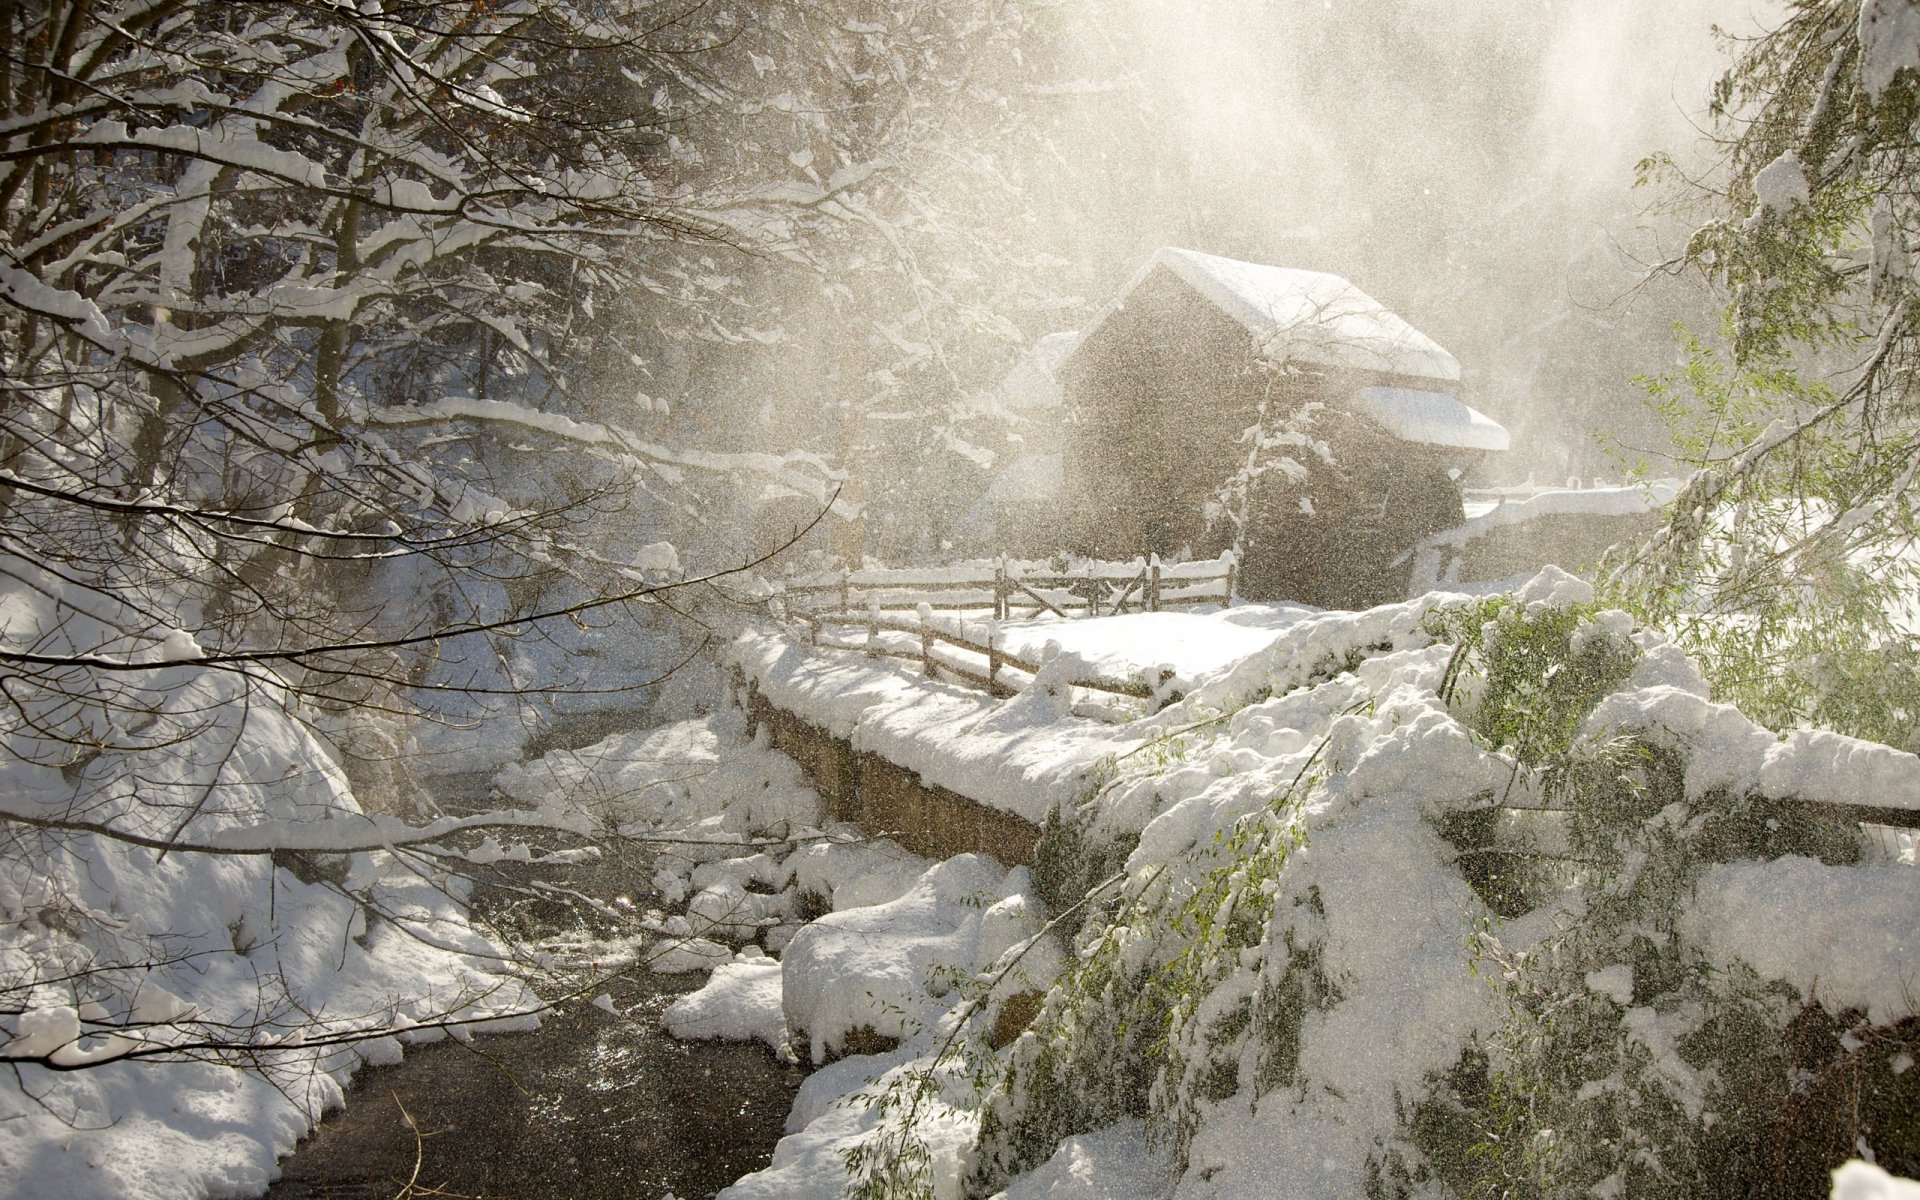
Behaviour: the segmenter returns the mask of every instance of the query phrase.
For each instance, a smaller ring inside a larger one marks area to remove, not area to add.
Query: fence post
[[[1100,617],[1099,596],[1102,581],[1096,578],[1095,560],[1089,559],[1085,567],[1085,591],[1088,606],[1087,617],[1092,618]]]
[[[1225,578],[1225,586],[1222,604],[1222,608],[1230,608],[1233,601],[1233,597],[1236,584],[1237,564],[1237,553],[1230,549],[1223,553],[1228,561],[1228,568]]]
[[[1149,555],[1148,573],[1147,611],[1154,612],[1160,611],[1161,565],[1157,552]]]
[[[1000,666],[1000,651],[997,645],[997,620],[987,622],[987,658],[988,662],[987,681],[987,689],[990,697],[994,695]]]
[[[868,613],[866,649],[869,657],[877,657],[879,653],[878,643],[879,621],[879,600],[877,595],[869,595],[868,600]]]
[[[935,669],[931,651],[933,642],[930,606],[923,603],[919,608],[921,653],[923,677],[930,679],[935,678]]]
[[[840,597],[839,612],[851,614],[850,587],[850,573],[843,573],[840,585]]]
[[[995,620],[1005,619],[1007,615],[1009,589],[1005,556],[1001,555],[996,560],[993,585],[993,616]]]

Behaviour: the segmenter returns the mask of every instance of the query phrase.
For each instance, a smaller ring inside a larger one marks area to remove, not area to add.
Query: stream
[[[609,985],[617,1013],[574,1002],[544,1016],[540,1030],[410,1047],[399,1065],[363,1069],[356,1075],[345,1108],[334,1112],[281,1163],[282,1177],[267,1193],[269,1200],[365,1200],[372,1197],[461,1196],[506,1200],[626,1198],[700,1200],[768,1163],[804,1071],[781,1062],[760,1043],[679,1042],[660,1031],[660,1015],[676,997],[701,985],[704,975],[659,976],[638,969]],[[443,801],[484,801],[484,775],[437,781]],[[644,872],[609,881],[603,864],[573,873],[569,886],[640,885]],[[482,881],[475,895],[476,909],[488,907],[488,884]]]
[[[802,1075],[757,1044],[681,1043],[658,1031],[658,1016],[674,996],[699,984],[698,976],[671,979],[643,976],[619,998],[620,1018],[580,1003],[550,1014],[536,1033],[478,1036],[467,1046],[450,1040],[408,1050],[404,1063],[359,1072],[344,1109],[335,1112],[282,1164],[283,1178],[266,1193],[271,1200],[356,1200],[430,1194],[498,1198],[703,1198],[768,1162]]]

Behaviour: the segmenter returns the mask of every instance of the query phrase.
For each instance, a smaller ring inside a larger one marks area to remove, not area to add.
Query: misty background
[[[1635,187],[1636,163],[1662,150],[1702,179],[1716,168],[1704,117],[1712,83],[1731,59],[1725,38],[1754,34],[1772,7],[1757,0],[1368,0],[1095,0],[1011,7],[918,62],[896,62],[837,106],[755,129],[740,147],[828,194],[797,253],[723,265],[746,293],[783,298],[717,358],[676,345],[648,358],[696,409],[694,436],[713,444],[810,447],[848,472],[843,509],[868,512],[864,534],[837,547],[893,559],[927,551],[1020,447],[1018,429],[985,397],[1037,337],[1080,326],[1162,244],[1344,276],[1452,351],[1465,367],[1461,398],[1507,425],[1515,442],[1466,483],[1619,479],[1623,464],[1609,442],[1657,456],[1664,440],[1633,379],[1674,365],[1676,321],[1711,337],[1720,307],[1697,278],[1655,269],[1680,250],[1691,227],[1684,197],[1669,186]],[[766,526],[802,515],[773,505]],[[789,97],[769,81],[770,112]]]
[[[1073,31],[1089,76],[1105,62],[1135,82],[1079,114],[1091,179],[1059,216],[1072,232],[1062,251],[1089,266],[1088,283],[1102,300],[1160,243],[1345,276],[1453,351],[1464,366],[1463,398],[1509,426],[1515,448],[1489,467],[1498,480],[1618,472],[1592,436],[1597,430],[1657,450],[1658,430],[1645,418],[1632,377],[1673,363],[1673,321],[1712,333],[1716,305],[1695,280],[1665,275],[1644,283],[1649,268],[1677,253],[1690,229],[1683,215],[1647,211],[1673,193],[1633,186],[1637,161],[1662,149],[1704,174],[1714,163],[1704,115],[1711,84],[1728,60],[1714,27],[1736,36],[1756,31],[1767,8],[1747,0],[1572,2],[1549,0],[1390,0],[1374,3],[1133,0],[1125,24]]]

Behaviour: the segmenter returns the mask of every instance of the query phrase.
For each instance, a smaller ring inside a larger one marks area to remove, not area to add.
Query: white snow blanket
[[[1304,837],[1275,884],[1276,915],[1315,905],[1322,967],[1340,995],[1302,1019],[1296,1083],[1255,1098],[1243,1070],[1237,1094],[1202,1106],[1184,1172],[1148,1148],[1137,1121],[1073,1136],[1003,1193],[1008,1197],[1146,1195],[1247,1198],[1362,1194],[1370,1155],[1396,1134],[1404,1102],[1500,1019],[1498,996],[1476,972],[1475,929],[1525,948],[1545,927],[1497,919],[1466,884],[1432,822],[1436,812],[1507,785],[1513,764],[1478,741],[1437,696],[1453,648],[1425,631],[1427,613],[1460,597],[1433,596],[1358,613],[1290,613],[1272,622],[1273,642],[1199,679],[1186,700],[1155,716],[1111,727],[1079,718],[1040,688],[1000,702],[846,654],[811,654],[775,635],[749,635],[734,652],[774,701],[866,748],[902,752],[921,773],[950,786],[996,785],[1004,806],[1044,817],[1047,805],[1086,803],[1088,779],[1102,779],[1091,830],[1139,836],[1124,868],[1129,887],[1192,887],[1224,837],[1308,777],[1311,798],[1298,816]],[[1045,989],[1073,960],[1051,935],[1026,873],[971,855],[935,865],[857,842],[824,840],[797,850],[710,861],[685,894],[720,876],[756,881],[763,894],[830,898],[830,916],[760,929],[768,954],[732,958],[667,1020],[687,1035],[756,1038],[820,1063],[863,1030],[894,1049],[832,1060],[803,1086],[771,1165],[728,1190],[729,1198],[842,1196],[851,1163],[898,1145],[905,1112],[934,1196],[958,1197],[970,1168],[981,1114],[979,1030],[1014,990]],[[1920,969],[1911,862],[1837,866],[1791,857],[1711,867],[1682,915],[1688,938],[1825,1000],[1895,1016]],[[1915,797],[1920,761],[1913,756],[1826,733],[1776,737],[1706,698],[1705,684],[1683,655],[1614,614],[1600,614],[1580,636],[1631,638],[1639,665],[1586,722],[1589,738],[1624,733],[1688,748],[1688,787],[1842,802]],[[1586,584],[1549,570],[1515,596],[1528,611],[1592,600]],[[1240,953],[1211,1005],[1260,966],[1282,967],[1292,947],[1273,938]],[[713,738],[718,758],[762,752],[717,721],[654,737]],[[1900,1196],[1853,1166],[1835,1184],[1848,1197]],[[1587,985],[1604,995],[1632,997],[1630,972],[1592,971]],[[766,805],[751,786],[722,805]],[[594,769],[605,779],[626,769],[611,754]]]

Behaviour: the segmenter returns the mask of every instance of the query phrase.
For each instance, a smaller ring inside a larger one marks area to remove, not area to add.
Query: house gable
[[[1461,374],[1460,364],[1450,353],[1344,278],[1324,273],[1245,262],[1168,246],[1159,250],[1088,324],[1081,345],[1096,341],[1103,326],[1136,303],[1138,293],[1157,276],[1172,276],[1245,331],[1255,355],[1273,363],[1293,363],[1434,384],[1457,384]]]

